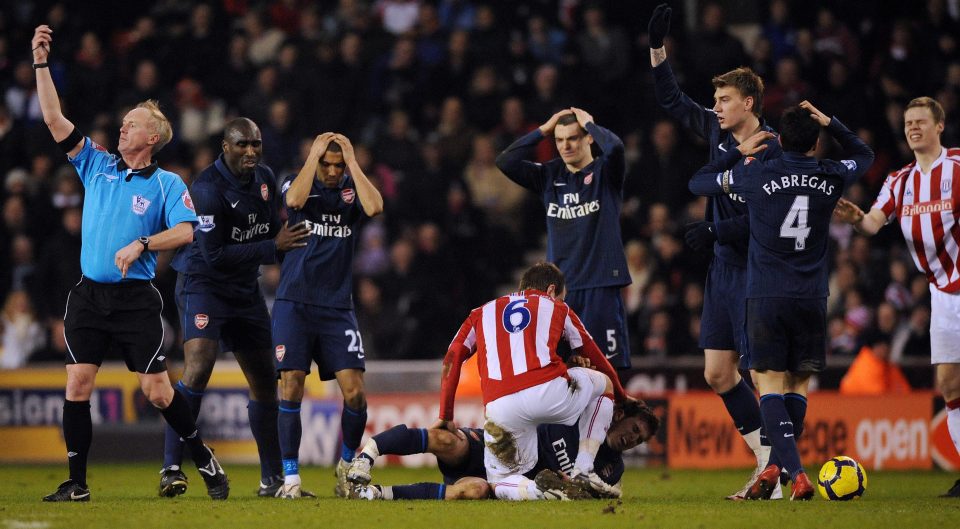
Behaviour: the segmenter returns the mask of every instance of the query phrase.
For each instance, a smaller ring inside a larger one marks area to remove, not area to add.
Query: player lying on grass
[[[455,433],[441,428],[413,428],[401,423],[371,438],[351,464],[346,477],[355,484],[349,494],[350,498],[374,500],[428,499],[445,500],[484,499],[493,497],[486,476],[483,459],[483,430],[478,428],[459,428]],[[554,425],[540,425],[537,429],[538,463],[510,496],[512,500],[580,499],[593,497],[589,488],[583,488],[561,475],[570,471],[578,453],[579,426]],[[612,489],[611,497],[620,497],[620,483],[624,468],[622,453],[650,439],[658,430],[659,420],[647,406],[629,401],[615,408],[613,422],[607,433],[605,443],[599,448],[595,461],[595,471]],[[419,483],[393,486],[371,485],[371,468],[377,457],[384,455],[409,455],[429,452],[436,456],[443,483]]]

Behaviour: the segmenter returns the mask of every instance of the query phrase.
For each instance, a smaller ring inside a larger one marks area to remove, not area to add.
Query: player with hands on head
[[[204,393],[220,351],[233,353],[250,386],[248,417],[253,436],[257,444],[261,467],[260,496],[275,496],[283,482],[277,427],[278,406],[276,374],[273,363],[270,318],[258,281],[260,265],[275,264],[283,252],[306,245],[307,230],[303,224],[281,226],[279,197],[273,171],[261,162],[263,145],[260,130],[254,122],[246,118],[235,118],[225,125],[220,156],[197,176],[190,187],[199,222],[192,244],[179,251],[171,265],[178,272],[177,299],[183,332],[185,365],[181,380],[174,386],[188,401],[195,419],[199,414]],[[187,491],[187,479],[181,469],[183,442],[172,428],[167,428],[159,492],[163,497],[174,497]]]
[[[749,237],[749,221],[745,202],[741,196],[731,193],[709,197],[705,220],[688,225],[684,240],[695,250],[713,249],[713,255],[705,282],[699,346],[704,349],[704,378],[721,399],[736,428],[756,457],[757,464],[753,474],[739,491],[726,497],[731,500],[740,500],[758,475],[767,465],[771,450],[763,431],[759,405],[753,389],[738,371],[748,366],[750,351],[743,347],[743,339],[747,257]],[[764,87],[762,79],[749,68],[741,67],[716,76],[712,80],[715,98],[711,107],[700,106],[681,90],[668,61],[664,40],[669,33],[672,10],[665,2],[654,9],[648,27],[651,63],[656,98],[660,106],[689,130],[704,139],[709,146],[709,158],[711,162],[736,149],[737,145],[759,131],[773,132],[761,116]],[[774,138],[768,137],[767,148],[757,154],[760,161],[780,157],[781,147]],[[779,487],[773,492],[773,498],[783,497]]]
[[[31,43],[38,96],[44,120],[52,136],[76,170],[85,191],[82,228],[81,279],[68,296],[64,320],[64,336],[67,344],[66,365],[67,376],[62,421],[70,477],[42,500],[50,502],[90,501],[91,495],[87,482],[87,460],[92,441],[91,398],[104,353],[112,346],[118,348],[129,370],[136,372],[144,395],[190,448],[191,455],[206,484],[209,497],[225,500],[229,493],[229,480],[210,448],[203,443],[187,401],[171,386],[162,349],[163,334],[161,293],[150,283],[155,275],[158,251],[175,249],[191,243],[197,218],[187,186],[179,176],[161,168],[151,158],[172,139],[172,126],[154,101],[144,101],[123,116],[116,156],[86,137],[63,114],[48,63],[53,41],[53,31],[48,25],[37,26]]]
[[[630,368],[629,340],[626,323],[626,313],[620,290],[630,283],[622,241],[619,218],[622,207],[625,176],[624,146],[621,140],[611,131],[594,123],[592,115],[583,109],[573,107],[557,112],[539,127],[512,143],[496,158],[496,165],[509,179],[539,195],[546,209],[547,239],[547,260],[556,264],[566,277],[568,288],[566,303],[578,314],[582,315],[585,327],[597,340],[606,358],[619,369]],[[542,164],[532,161],[538,143],[551,136],[560,156]],[[591,148],[596,143],[601,153],[595,158]]]
[[[284,479],[279,497],[293,499],[312,495],[302,489],[299,471],[299,449],[302,432],[300,414],[305,382],[312,363],[316,362],[321,380],[336,379],[344,399],[341,420],[343,440],[336,470],[336,495],[345,496],[348,488],[346,479],[347,469],[360,443],[366,423],[366,403],[363,376],[365,361],[362,340],[353,308],[352,291],[352,273],[357,223],[383,212],[383,198],[359,166],[351,140],[342,134],[327,132],[317,136],[299,173],[286,178],[281,191],[291,223],[304,223],[309,234],[306,247],[292,249],[284,256],[279,287],[272,314],[274,349],[281,393],[278,423]]]
[[[828,293],[830,216],[843,192],[868,170],[874,159],[874,152],[836,118],[828,118],[807,101],[787,109],[780,118],[782,157],[763,161],[755,156],[768,148],[773,135],[769,130],[755,133],[725,155],[703,167],[690,181],[690,191],[703,195],[736,194],[743,197],[748,207],[751,239],[748,254],[746,302],[747,344],[750,350],[750,367],[758,386],[763,424],[774,451],[793,482],[791,500],[809,500],[815,491],[801,464],[796,442],[803,429],[809,376],[823,369],[826,355],[826,300]],[[780,484],[781,470],[779,463],[770,463],[743,495],[748,499],[768,499]],[[838,141],[844,152],[844,160],[817,160],[814,156],[822,126]]]

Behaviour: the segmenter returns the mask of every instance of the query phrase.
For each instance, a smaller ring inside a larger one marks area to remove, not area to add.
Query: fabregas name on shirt
[[[793,187],[807,187],[815,189],[831,196],[836,186],[819,176],[797,175],[790,175],[788,176],[783,176],[778,179],[773,179],[762,186],[765,192],[769,195],[780,190]]]

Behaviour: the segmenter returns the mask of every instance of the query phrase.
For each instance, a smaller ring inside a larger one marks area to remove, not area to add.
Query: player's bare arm
[[[190,222],[182,222],[170,228],[147,238],[150,250],[154,251],[175,249],[193,242],[194,224]],[[145,250],[144,246],[139,240],[135,240],[116,252],[115,257],[115,264],[121,272],[121,276],[125,278],[130,266],[138,259]]]
[[[737,148],[743,156],[750,156],[766,149],[769,146],[765,143],[776,136],[772,133],[767,131],[760,131],[751,136],[738,145]]]
[[[341,134],[335,134],[332,139],[335,142],[341,147],[346,164],[350,174],[353,178],[356,186],[356,190],[363,208],[367,216],[372,217],[380,214],[383,210],[383,199],[380,193],[363,172],[358,163],[355,156],[355,152],[351,142],[347,137]]]
[[[309,231],[306,227],[305,222],[298,223],[293,226],[289,226],[289,222],[285,222],[275,237],[274,242],[275,246],[278,251],[285,252],[298,247],[304,247],[308,244],[303,240],[309,236]]]
[[[52,29],[46,25],[41,25],[36,28],[31,44],[36,76],[38,98],[44,120],[56,142],[60,142],[68,138],[75,127],[62,113],[58,95],[48,67],[36,68],[37,65],[45,65],[48,61],[52,43]],[[78,143],[67,152],[67,156],[74,157],[79,153],[83,146],[84,139],[82,137]]]
[[[556,113],[545,123],[539,127],[541,133],[546,137],[552,136],[558,121],[562,116],[567,115],[573,112],[569,109],[565,109]]]
[[[329,144],[332,140],[334,133],[330,132],[326,132],[317,136],[314,141],[303,167],[291,184],[286,194],[286,205],[294,209],[300,209],[305,204],[317,172],[320,157],[325,153]]]
[[[873,207],[868,213],[864,213],[858,206],[841,197],[834,211],[834,215],[836,219],[852,225],[857,232],[864,235],[871,236],[877,233],[886,224],[886,218],[882,210]]]
[[[669,32],[670,22],[672,10],[665,2],[657,6],[652,13],[648,28],[648,34],[650,50],[651,66],[656,67],[666,61],[667,56],[664,44],[664,39]]]

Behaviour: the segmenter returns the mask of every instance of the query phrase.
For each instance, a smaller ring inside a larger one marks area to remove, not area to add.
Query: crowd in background
[[[189,181],[219,155],[223,122],[235,116],[248,116],[261,127],[265,161],[280,177],[299,170],[315,135],[332,130],[352,138],[361,165],[385,198],[385,215],[363,225],[357,246],[355,304],[368,359],[440,358],[466,311],[515,284],[514,270],[543,252],[544,212],[538,198],[510,182],[493,164],[498,152],[562,108],[580,106],[625,140],[627,173],[622,224],[632,284],[624,290],[633,355],[665,358],[696,354],[704,278],[710,257],[683,246],[684,225],[704,218],[705,202],[687,192],[687,180],[706,160],[707,146],[662,113],[653,96],[646,28],[655,2],[567,0],[494,1],[460,0],[219,1],[55,2],[36,0],[0,5],[0,302],[0,368],[18,367],[29,361],[63,360],[62,320],[67,292],[78,281],[83,187],[44,124],[37,99],[29,45],[35,25],[48,23],[55,31],[49,67],[63,99],[64,114],[97,143],[116,149],[120,117],[138,101],[155,98],[174,125],[174,141],[158,154],[159,164]],[[915,2],[747,0],[713,2],[676,0],[667,57],[683,88],[696,101],[712,107],[711,77],[741,65],[753,67],[767,84],[762,114],[773,127],[782,109],[806,99],[843,120],[877,151],[876,163],[847,196],[866,210],[889,172],[913,159],[903,137],[902,110],[908,99],[925,94],[937,99],[947,111],[944,145],[960,146],[960,2],[949,0]],[[929,354],[927,281],[916,272],[897,229],[889,228],[868,240],[845,224],[832,224],[833,256],[828,307],[831,355],[852,355],[864,344],[885,343],[892,359]],[[168,354],[176,358],[180,344],[170,256],[161,256],[155,283],[164,295]],[[280,278],[277,267],[263,267],[262,286],[269,300]],[[540,162],[557,156],[553,146],[544,141],[537,153]]]

